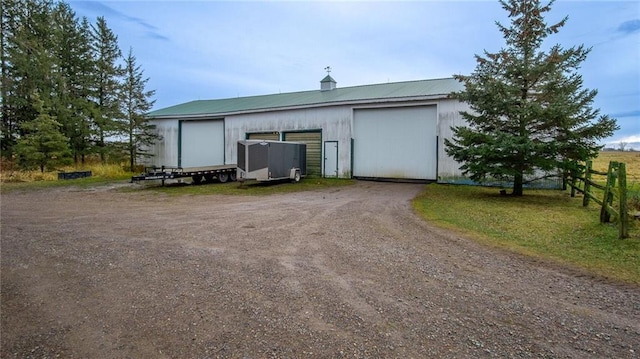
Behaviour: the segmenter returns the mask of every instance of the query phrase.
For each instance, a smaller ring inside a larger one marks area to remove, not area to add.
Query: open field
[[[627,176],[627,181],[630,183],[640,184],[640,152],[629,152],[609,151],[600,152],[599,156],[593,161],[594,169],[597,170],[606,172],[610,161],[624,162],[626,166]]]

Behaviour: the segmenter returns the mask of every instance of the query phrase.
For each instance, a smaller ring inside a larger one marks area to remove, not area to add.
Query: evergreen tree
[[[41,100],[49,107],[54,98],[53,83],[54,61],[51,50],[55,46],[50,28],[52,23],[51,16],[52,0],[10,0],[2,3],[3,38],[2,61],[2,143],[3,155],[10,157],[17,139],[23,134],[22,124],[33,120],[39,115],[32,100],[32,94],[37,91],[41,94]]]
[[[500,0],[501,5],[509,14],[511,21],[509,28],[497,23],[506,41],[506,47],[495,53],[484,52],[484,56],[476,55],[477,67],[470,76],[457,75],[453,76],[465,85],[465,89],[453,96],[469,104],[473,111],[461,113],[469,125],[452,128],[454,135],[452,140],[445,141],[447,153],[462,164],[461,169],[474,180],[481,182],[489,178],[513,181],[513,195],[519,196],[523,195],[523,186],[526,180],[539,174],[556,175],[560,172],[578,168],[578,162],[594,157],[601,147],[596,144],[598,140],[611,135],[617,128],[616,121],[592,108],[592,103],[598,91],[583,89],[582,77],[576,72],[590,51],[582,46],[565,49],[558,45],[553,46],[548,52],[542,50],[543,41],[550,35],[558,32],[568,18],[552,25],[545,23],[544,14],[550,11],[553,0],[543,7],[539,0]]]
[[[92,81],[92,75],[95,71],[95,64],[91,47],[91,38],[90,25],[85,17],[80,23],[75,14],[67,3],[62,2],[57,4],[54,13],[54,28],[57,44],[55,51],[59,73],[57,87],[57,94],[56,115],[63,126],[63,132],[70,140],[70,145],[75,163],[84,162],[85,156],[89,153],[91,145],[91,117],[93,113],[93,104],[89,99],[95,95],[94,85]]]
[[[17,8],[14,0],[4,0],[0,9],[0,99],[1,103],[0,112],[1,119],[0,124],[0,149],[5,156],[10,153],[14,143],[14,133],[10,102],[7,97],[9,93],[9,88],[14,85],[9,73],[9,69],[10,63],[7,52],[13,32],[16,26],[16,18],[14,14]]]
[[[108,27],[104,17],[98,17],[96,24],[91,26],[92,30],[92,47],[96,64],[96,70],[94,77],[96,86],[95,103],[95,111],[93,120],[94,130],[96,134],[94,143],[102,161],[105,162],[107,154],[110,150],[106,141],[108,137],[119,135],[118,122],[123,116],[120,110],[119,98],[121,91],[121,78],[124,74],[124,69],[117,63],[121,57],[121,52],[118,46],[117,37]]]
[[[130,172],[134,171],[138,157],[149,156],[148,147],[161,137],[155,132],[155,125],[150,124],[148,119],[145,114],[151,109],[155,101],[151,99],[156,90],[145,90],[149,78],[143,78],[143,70],[136,63],[136,59],[131,48],[125,61],[125,80],[123,85],[122,100],[123,112],[125,116],[126,136],[127,141],[126,146],[130,161]]]
[[[44,106],[44,101],[41,100],[39,95],[36,92],[33,96],[33,104],[38,114],[34,120],[22,123],[21,128],[24,134],[17,140],[16,149],[16,153],[22,167],[27,168],[38,167],[42,173],[46,168],[67,162],[68,148],[68,140],[60,131],[61,125],[54,118],[49,115],[47,110]]]

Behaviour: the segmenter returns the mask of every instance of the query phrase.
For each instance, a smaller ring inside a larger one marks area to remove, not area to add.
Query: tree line
[[[148,81],[131,48],[125,57],[119,47],[117,35],[109,28],[104,17],[99,17],[92,23],[85,17],[79,18],[65,1],[43,0],[2,0],[1,15],[1,90],[1,113],[0,144],[3,157],[25,168],[51,169],[64,164],[84,164],[89,157],[97,157],[104,163],[128,160],[132,171],[139,157],[149,155],[144,150],[159,137],[144,115],[153,107],[155,90],[145,90]]]

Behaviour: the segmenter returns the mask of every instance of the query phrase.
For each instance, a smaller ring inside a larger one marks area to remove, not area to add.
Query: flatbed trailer
[[[153,166],[145,168],[145,172],[137,176],[132,176],[131,181],[138,182],[152,180],[161,180],[163,187],[166,180],[180,179],[185,178],[191,178],[193,184],[210,183],[216,181],[223,183],[230,181],[235,181],[237,173],[237,166],[233,164],[231,165],[223,165],[199,167],[190,167],[188,168],[163,166],[159,167]]]

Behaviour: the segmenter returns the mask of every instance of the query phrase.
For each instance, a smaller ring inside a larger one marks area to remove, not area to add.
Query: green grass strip
[[[424,191],[414,200],[413,205],[417,212],[430,222],[439,226],[459,231],[484,243],[528,255],[549,259],[559,263],[571,265],[601,276],[632,283],[640,284],[640,230],[635,222],[630,229],[630,238],[622,240],[618,239],[618,230],[615,224],[599,224],[599,206],[591,205],[587,208],[582,207],[582,197],[571,198],[567,192],[548,190],[526,190],[524,197],[501,196],[498,189],[473,186],[439,185],[434,184],[426,186]]]

